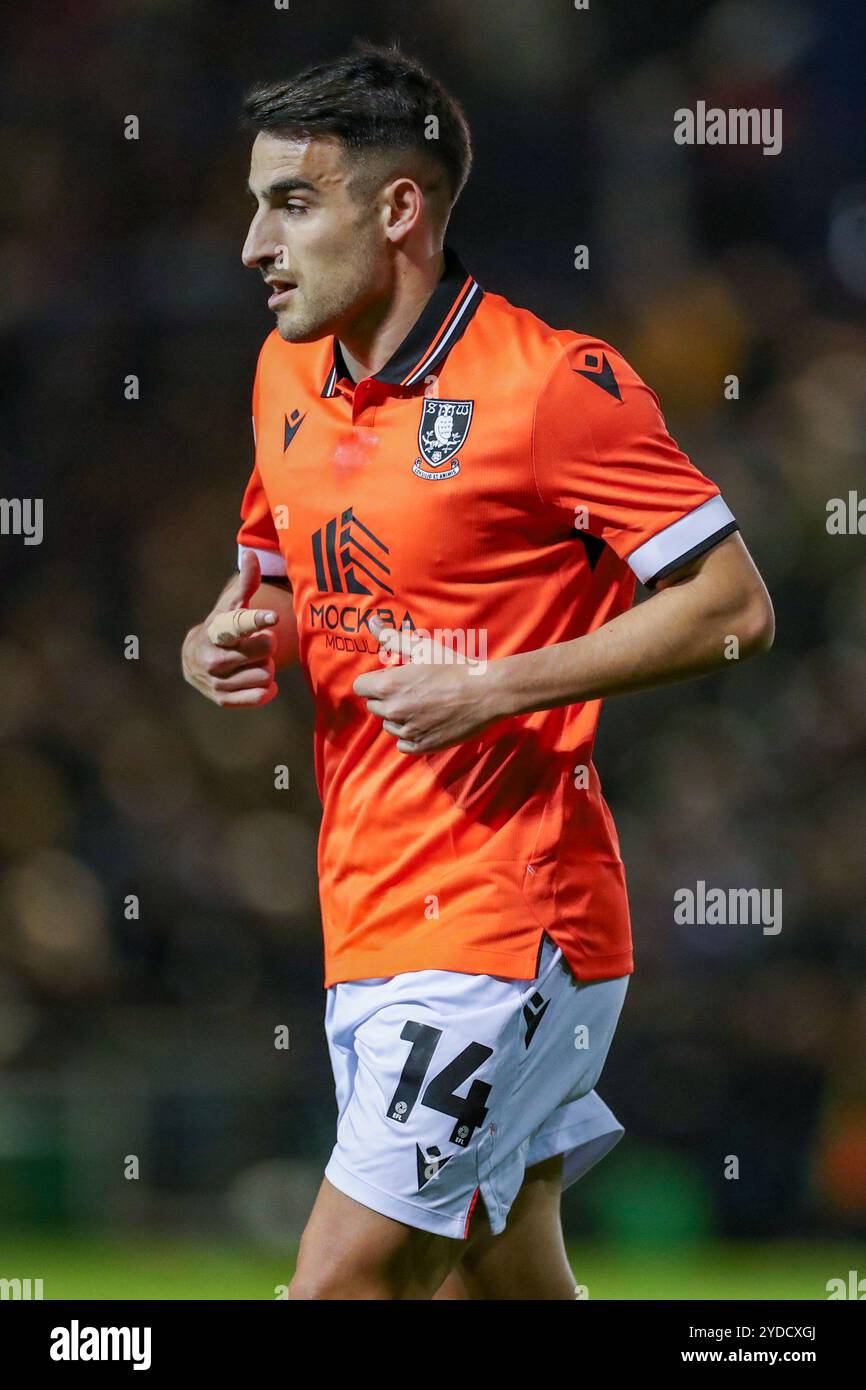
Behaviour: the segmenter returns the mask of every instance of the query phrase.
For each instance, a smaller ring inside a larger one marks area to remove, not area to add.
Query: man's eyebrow
[[[284,195],[301,190],[308,191],[315,191],[315,185],[307,180],[296,178],[279,180],[269,185],[263,192],[263,198],[272,199],[276,196]],[[255,198],[256,192],[248,183],[247,189]]]

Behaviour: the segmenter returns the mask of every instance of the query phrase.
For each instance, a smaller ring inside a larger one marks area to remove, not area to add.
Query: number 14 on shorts
[[[432,1077],[421,1094],[442,1030],[409,1019],[404,1025],[400,1035],[402,1040],[410,1042],[411,1047],[397,1086],[386,1111],[387,1118],[397,1123],[406,1123],[416,1103],[454,1118],[456,1122],[450,1137],[450,1142],[466,1148],[476,1129],[483,1124],[489,1112],[485,1105],[491,1091],[491,1085],[478,1079],[473,1081],[465,1098],[454,1093],[493,1053],[493,1049],[475,1042],[471,1043],[441,1071]]]

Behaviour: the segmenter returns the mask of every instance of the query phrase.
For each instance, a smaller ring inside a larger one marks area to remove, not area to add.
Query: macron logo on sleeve
[[[572,369],[576,374],[580,374],[600,387],[616,399],[622,401],[620,389],[612,368],[607,358],[606,354],[602,354],[600,367],[597,353],[586,353],[584,357],[584,367]]]

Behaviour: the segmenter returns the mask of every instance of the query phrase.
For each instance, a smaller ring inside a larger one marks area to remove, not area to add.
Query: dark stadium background
[[[44,544],[0,537],[0,1276],[44,1277],[45,1295],[269,1296],[283,1277],[333,1138],[335,1109],[323,1032],[310,705],[300,673],[282,677],[280,700],[251,716],[219,712],[182,684],[177,649],[232,570],[238,507],[251,460],[250,392],[257,347],[272,325],[257,279],[241,268],[248,139],[237,128],[243,88],[343,50],[355,34],[397,40],[426,60],[464,103],[474,134],[476,166],[450,235],[479,281],[559,325],[597,333],[621,348],[660,396],[672,433],[721,488],[772,591],[779,630],[772,654],[708,680],[606,704],[596,759],[619,828],[631,891],[637,969],[599,1090],[628,1130],[621,1146],[566,1197],[565,1215],[577,1275],[596,1297],[825,1296],[826,1280],[866,1266],[866,852],[864,846],[866,563],[863,537],[827,535],[826,502],[862,485],[866,417],[866,85],[866,10],[843,0],[670,3],[483,0],[310,4],[70,0],[3,11],[0,79],[2,496],[45,498]],[[696,102],[784,109],[784,150],[675,145],[673,112]],[[675,926],[672,894],[701,878],[711,886],[783,889],[784,928]],[[290,766],[291,791],[273,790],[275,764]],[[591,268],[574,270],[574,246],[586,243]],[[140,400],[124,399],[126,375],[140,377]],[[122,138],[127,115],[139,116],[139,141]],[[724,1179],[725,1156],[739,1156],[740,1178]],[[288,1052],[272,1045],[279,1024],[291,1030]],[[727,374],[739,376],[739,400],[724,399]],[[128,636],[140,639],[140,660],[123,658]],[[139,895],[139,920],[126,916],[126,895]]]

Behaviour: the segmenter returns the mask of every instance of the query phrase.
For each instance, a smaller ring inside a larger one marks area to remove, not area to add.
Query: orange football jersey
[[[318,859],[327,984],[430,968],[531,979],[544,930],[560,945],[577,979],[616,977],[634,970],[628,904],[617,834],[591,758],[601,702],[591,701],[504,719],[459,746],[424,755],[405,755],[351,687],[360,672],[382,669],[370,616],[421,630],[486,661],[575,639],[630,607],[637,579],[648,585],[736,530],[737,524],[715,486],[688,460],[668,434],[655,396],[612,346],[569,330],[557,330],[481,287],[448,248],[443,276],[416,324],[383,370],[353,385],[335,338],[293,345],[272,331],[260,353],[253,393],[255,464],[244,498],[238,546],[258,552],[264,577],[289,577],[300,640],[300,658],[316,703],[315,770],[323,808]]]

